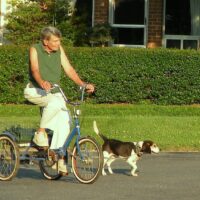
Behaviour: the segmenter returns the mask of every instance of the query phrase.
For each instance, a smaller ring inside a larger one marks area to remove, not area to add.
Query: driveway
[[[200,196],[200,153],[161,153],[157,155],[143,155],[141,160],[138,161],[139,177],[134,177],[130,176],[130,167],[123,161],[116,161],[113,166],[114,175],[100,176],[98,180],[94,184],[86,185],[78,183],[72,174],[57,181],[53,181],[45,180],[40,173],[37,165],[29,166],[21,166],[21,167],[17,175],[12,181],[4,182],[0,182],[0,200],[65,200],[69,199],[74,200],[151,200],[157,200],[199,200]]]

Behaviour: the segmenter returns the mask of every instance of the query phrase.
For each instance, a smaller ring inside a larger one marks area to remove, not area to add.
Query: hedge
[[[189,50],[149,49],[121,48],[66,48],[66,52],[72,64],[78,73],[85,81],[94,83],[96,87],[96,91],[94,95],[87,99],[95,103],[131,103],[150,102],[158,104],[189,104],[200,103],[200,55],[199,51]],[[0,103],[15,103],[20,104],[25,102],[23,95],[23,90],[28,80],[28,49],[24,47],[6,46],[0,47],[0,96]],[[72,81],[65,77],[63,72],[62,85],[68,96],[73,99],[77,97],[77,88]]]

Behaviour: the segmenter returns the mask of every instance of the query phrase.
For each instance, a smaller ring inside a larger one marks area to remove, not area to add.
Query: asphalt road
[[[0,200],[81,200],[152,200],[200,200],[200,153],[161,153],[157,155],[143,155],[141,160],[138,161],[139,177],[134,177],[130,176],[130,167],[123,161],[118,161],[113,164],[114,175],[102,176],[93,184],[86,185],[78,183],[72,174],[57,181],[53,181],[45,180],[36,166],[26,167],[22,165],[17,175],[12,181],[0,182]]]

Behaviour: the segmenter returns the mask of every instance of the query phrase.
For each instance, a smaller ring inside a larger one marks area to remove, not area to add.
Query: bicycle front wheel
[[[16,176],[19,166],[19,152],[17,144],[9,137],[5,135],[0,135],[0,180],[1,180],[5,181],[10,180],[15,176]]]
[[[89,137],[85,138],[83,138],[79,140],[79,144],[80,150],[78,149],[77,145],[75,145],[73,150],[72,157],[72,166],[73,172],[78,181],[79,181],[86,184],[93,183],[98,177],[101,174],[103,161],[102,153],[101,149],[97,143],[93,138]]]

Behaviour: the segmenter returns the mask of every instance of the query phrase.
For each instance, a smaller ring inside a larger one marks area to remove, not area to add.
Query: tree
[[[74,46],[88,46],[90,45],[89,40],[89,32],[90,28],[92,25],[92,0],[76,0],[75,9],[72,16],[71,20],[71,24],[72,24],[75,30],[75,35]]]
[[[98,24],[96,25],[95,26],[91,28],[91,31],[89,35],[89,39],[92,46],[99,46],[103,47],[109,45],[107,44],[113,40],[112,37],[112,27],[108,24]]]
[[[17,45],[21,44],[25,45],[29,45],[38,41],[41,29],[45,26],[56,26],[62,32],[64,45],[69,46],[89,46],[88,31],[91,25],[92,7],[92,0],[77,0],[74,12],[71,12],[70,3],[73,0],[10,0],[13,8],[11,13],[7,14],[6,18],[8,22],[6,26],[7,32],[5,35],[5,38],[12,43]]]
[[[51,20],[48,12],[45,12],[38,3],[33,1],[31,2],[27,1],[23,2],[18,0],[12,0],[12,12],[6,15],[6,19],[8,22],[6,26],[7,31],[8,32],[4,34],[6,39],[14,44],[18,45],[20,44],[25,45],[29,45],[32,43],[34,43],[40,39],[39,37],[42,27],[49,25],[51,22]]]
[[[63,32],[69,29],[71,32],[68,31],[68,34],[64,34],[64,38],[63,39],[65,44],[73,44],[73,28],[69,22],[70,17],[68,16],[69,0],[28,0],[24,1],[18,0],[11,0],[12,8],[12,12],[6,15],[6,19],[8,22],[6,26],[7,32],[5,34],[5,38],[12,43],[17,45],[21,44],[25,45],[29,45],[36,42],[40,39],[39,37],[41,29],[46,26],[52,25],[53,26],[57,26]]]
[[[73,0],[38,0],[40,4],[40,5],[49,15],[50,20],[51,18],[51,23],[52,25],[57,27],[62,33],[62,43],[66,46],[72,46],[74,45],[75,35],[75,27],[72,25],[71,20],[71,15],[70,10],[71,12],[70,2]]]

